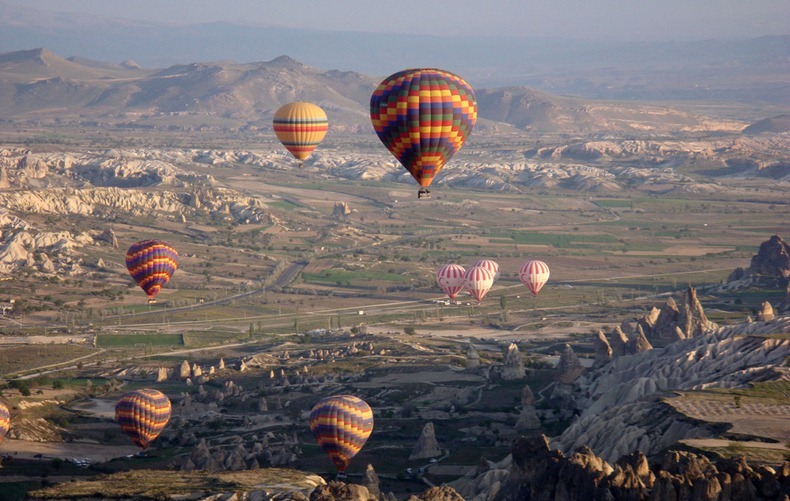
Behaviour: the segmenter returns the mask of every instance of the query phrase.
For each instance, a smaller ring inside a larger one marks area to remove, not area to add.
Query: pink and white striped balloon
[[[455,264],[448,264],[439,269],[437,273],[437,282],[439,286],[448,296],[452,300],[454,300],[459,292],[464,288],[464,274],[466,270],[462,266]]]
[[[483,259],[477,261],[473,266],[473,267],[477,266],[482,267],[488,270],[492,275],[494,281],[498,280],[500,276],[500,268],[499,264],[492,260],[488,259]]]
[[[491,288],[494,282],[493,275],[490,271],[482,267],[476,266],[467,270],[464,275],[464,286],[477,301],[480,302]]]
[[[536,296],[549,279],[550,273],[548,265],[544,262],[537,260],[530,260],[522,265],[519,272],[519,277],[522,283],[529,288],[532,293]]]

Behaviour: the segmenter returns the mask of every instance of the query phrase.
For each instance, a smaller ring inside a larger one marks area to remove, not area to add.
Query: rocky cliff
[[[522,501],[527,500],[582,501],[645,500],[655,501],[682,500],[696,501],[709,500],[783,500],[790,491],[790,463],[786,462],[778,469],[751,466],[742,459],[711,461],[705,457],[686,452],[668,451],[659,460],[651,463],[641,452],[628,455],[611,464],[586,447],[581,447],[569,455],[550,449],[547,436],[519,437],[513,444],[512,454],[500,463],[450,484],[468,501]]]
[[[790,317],[781,317],[769,322],[744,323],[720,328],[690,339],[680,340],[662,349],[653,349],[634,355],[615,358],[605,365],[580,377],[573,396],[580,416],[551,444],[566,453],[584,445],[589,446],[606,460],[614,461],[624,454],[637,451],[652,455],[684,438],[715,435],[716,431],[707,425],[696,423],[677,414],[661,402],[660,396],[670,396],[672,391],[743,387],[752,382],[778,379],[783,376],[776,370],[790,354]]]

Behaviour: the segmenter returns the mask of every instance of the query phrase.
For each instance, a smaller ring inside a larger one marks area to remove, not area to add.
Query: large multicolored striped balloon
[[[500,267],[498,263],[490,259],[483,259],[476,262],[473,266],[479,266],[484,268],[491,272],[494,281],[496,282],[500,276]]]
[[[136,282],[149,296],[149,302],[154,302],[154,296],[158,294],[160,290],[170,279],[178,267],[178,253],[174,248],[165,242],[158,240],[148,240],[135,243],[128,250],[126,256],[126,266],[131,276]]]
[[[276,112],[273,119],[273,126],[276,136],[291,154],[298,159],[304,161],[315,149],[324,138],[328,129],[328,121],[327,116],[323,109],[314,104],[306,102],[293,102],[282,106]]]
[[[372,95],[370,102],[370,114],[373,126],[379,138],[400,163],[407,169],[422,188],[428,187],[434,178],[455,153],[460,149],[473,130],[477,117],[477,103],[472,89],[467,82],[455,74],[438,69],[408,69],[391,75],[382,81]]]
[[[146,450],[150,444],[161,432],[169,420],[171,412],[171,403],[167,396],[155,389],[140,389],[124,394],[117,403],[115,409],[116,420],[124,431],[136,445]]]
[[[335,465],[339,472],[344,472],[350,461],[361,449],[372,432],[373,426],[373,413],[368,404],[359,398],[351,395],[339,395],[325,398],[318,402],[311,410],[309,426],[319,445]]]
[[[3,439],[9,430],[10,428],[10,414],[8,408],[2,403],[0,403],[0,443],[2,443]]]
[[[480,303],[491,288],[494,282],[493,275],[490,271],[482,267],[476,266],[467,270],[464,275],[464,286],[469,293]]]
[[[540,290],[548,281],[550,274],[549,267],[545,262],[537,260],[530,260],[522,265],[519,272],[519,277],[522,283],[529,288],[533,295],[537,295]]]
[[[459,292],[463,289],[464,283],[464,274],[466,270],[462,266],[455,264],[448,264],[440,268],[437,273],[437,282],[439,286],[448,296],[452,300],[454,300]]]

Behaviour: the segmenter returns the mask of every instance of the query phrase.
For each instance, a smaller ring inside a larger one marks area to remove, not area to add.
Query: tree
[[[506,310],[507,308],[508,303],[507,296],[503,294],[503,295],[500,296],[500,302],[499,300],[500,306],[500,307],[502,310]]]
[[[408,335],[415,335],[416,331],[415,327],[411,325],[407,325],[409,326],[404,327],[404,333]]]

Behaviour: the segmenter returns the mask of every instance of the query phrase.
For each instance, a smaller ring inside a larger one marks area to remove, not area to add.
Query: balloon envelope
[[[479,266],[484,268],[488,270],[492,274],[494,281],[498,280],[500,273],[500,268],[499,264],[492,260],[488,259],[483,259],[476,262],[473,266]]]
[[[8,408],[4,404],[0,403],[0,444],[10,428],[10,414]]]
[[[309,423],[310,429],[320,446],[336,466],[339,472],[345,471],[351,459],[359,452],[370,435],[373,428],[373,413],[367,403],[357,397],[349,395],[339,395],[325,398],[320,401],[312,408]]]
[[[117,403],[115,409],[115,416],[122,429],[136,445],[146,450],[151,442],[157,437],[164,428],[169,420],[171,412],[171,402],[164,394],[154,389],[141,389],[124,394]]]
[[[126,265],[130,274],[136,282],[148,295],[151,300],[170,279],[178,267],[178,254],[176,250],[165,242],[158,240],[148,240],[135,243],[128,250],[126,256]]]
[[[482,267],[472,267],[465,272],[464,279],[464,286],[479,303],[485,296],[492,286],[494,281],[493,276],[488,270]]]
[[[447,294],[450,299],[455,299],[458,293],[463,289],[464,283],[464,274],[466,270],[462,266],[455,264],[449,264],[440,268],[437,273],[437,282],[440,288]]]
[[[532,260],[523,264],[519,272],[519,277],[522,283],[527,286],[534,295],[536,295],[549,279],[550,273],[548,265],[544,262],[537,260]]]
[[[273,119],[273,126],[276,136],[291,154],[298,159],[303,161],[311,154],[324,138],[328,129],[328,121],[327,116],[323,109],[314,104],[306,102],[293,102],[282,106],[276,112]]]
[[[393,74],[382,81],[372,95],[370,102],[370,114],[373,126],[380,140],[423,188],[427,187],[445,164],[462,146],[473,130],[477,116],[477,105],[473,90],[463,79],[452,73],[438,69],[410,69]]]

